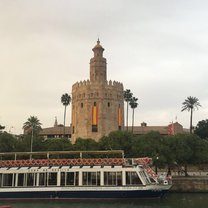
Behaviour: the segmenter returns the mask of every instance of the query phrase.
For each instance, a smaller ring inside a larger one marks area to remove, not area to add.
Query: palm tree
[[[202,107],[201,106],[199,102],[198,98],[190,96],[188,97],[186,98],[188,99],[184,99],[186,100],[182,103],[183,107],[182,105],[182,110],[180,111],[186,111],[184,110],[191,111],[190,118],[190,133],[192,133],[193,125],[192,127],[193,112],[196,108],[198,111],[198,107]]]
[[[133,98],[129,101],[131,102],[129,103],[132,109],[132,132],[133,134],[134,120],[134,109],[137,108],[138,104],[137,102],[138,98],[132,97]]]
[[[126,89],[124,92],[124,99],[127,103],[126,119],[126,124],[127,130],[128,132],[128,109],[129,103],[131,100],[133,95],[130,90],[131,89]]]
[[[30,150],[32,153],[33,149],[33,138],[34,134],[37,135],[39,134],[37,133],[39,133],[41,129],[41,125],[42,125],[39,120],[36,116],[30,116],[27,121],[23,124],[24,133],[27,134],[31,133],[31,139]],[[30,159],[32,159],[32,155],[30,155]]]
[[[66,107],[70,104],[71,100],[71,96],[66,93],[61,96],[61,101],[64,106],[64,137],[65,135],[65,126],[66,112]]]
[[[31,133],[36,134],[38,134],[40,132],[42,123],[40,123],[39,119],[35,116],[30,116],[27,120],[23,125],[24,132],[27,134]]]

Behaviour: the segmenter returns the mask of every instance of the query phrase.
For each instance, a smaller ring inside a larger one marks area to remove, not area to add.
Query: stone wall
[[[202,177],[198,176],[196,177],[173,177],[173,185],[170,191],[173,192],[208,192],[208,177],[206,176]]]

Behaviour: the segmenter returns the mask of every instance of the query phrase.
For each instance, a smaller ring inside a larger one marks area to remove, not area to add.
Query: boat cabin
[[[56,186],[113,186],[119,186],[146,185],[151,183],[150,178],[141,166],[137,165],[136,166],[132,165],[127,167],[123,166],[55,166],[47,167],[49,166],[41,167],[22,167],[0,168],[0,187],[27,187]]]

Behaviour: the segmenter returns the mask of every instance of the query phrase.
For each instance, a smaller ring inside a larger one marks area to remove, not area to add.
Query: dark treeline
[[[97,142],[91,139],[84,139],[78,138],[75,144],[71,144],[68,139],[62,138],[54,138],[45,140],[45,139],[39,136],[35,135],[33,139],[33,151],[46,151],[81,150],[124,150],[125,154],[125,157],[149,157],[153,158],[153,163],[159,167],[166,167],[170,168],[176,165],[181,165],[185,166],[193,164],[194,165],[204,164],[208,163],[208,139],[203,139],[194,134],[179,134],[172,136],[162,136],[157,132],[151,132],[144,135],[138,136],[133,135],[129,132],[116,131],[111,133],[107,136],[101,138],[99,142]],[[10,134],[5,132],[0,134],[0,152],[30,152],[31,139],[31,135],[27,135],[17,138]]]

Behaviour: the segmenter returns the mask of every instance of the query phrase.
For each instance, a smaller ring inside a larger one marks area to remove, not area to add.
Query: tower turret
[[[105,82],[107,80],[106,65],[106,59],[103,57],[103,53],[104,49],[100,44],[99,38],[98,40],[96,46],[92,49],[94,53],[94,57],[90,59],[90,81],[93,82]]]

